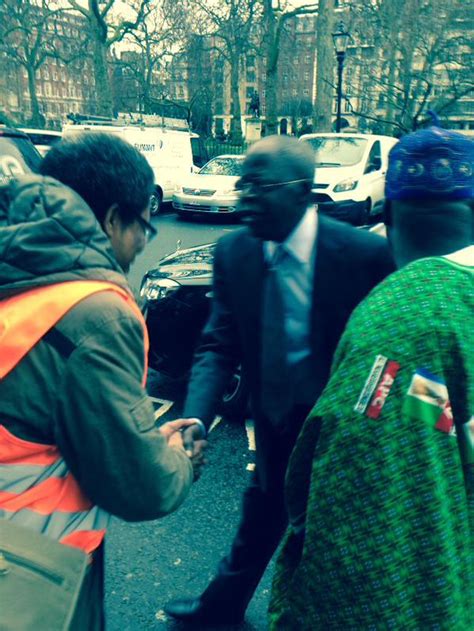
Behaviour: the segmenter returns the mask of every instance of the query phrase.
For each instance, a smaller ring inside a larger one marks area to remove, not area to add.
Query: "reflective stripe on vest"
[[[107,512],[92,504],[83,494],[55,445],[46,445],[23,440],[11,434],[4,426],[0,424],[0,516],[44,534],[66,545],[77,547],[90,554],[102,542],[110,516]],[[77,303],[91,294],[103,291],[113,291],[121,296],[127,303],[141,323],[144,331],[144,361],[143,386],[146,381],[148,342],[146,326],[140,311],[133,298],[127,291],[112,283],[97,281],[73,281],[34,289],[1,301],[0,306],[0,378],[6,376],[50,329]]]

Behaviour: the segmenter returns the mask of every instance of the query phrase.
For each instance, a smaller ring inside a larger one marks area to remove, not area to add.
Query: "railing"
[[[219,155],[226,154],[245,154],[247,150],[248,145],[247,143],[237,144],[233,144],[227,141],[221,141],[213,138],[205,139],[204,143],[209,155],[209,159]]]

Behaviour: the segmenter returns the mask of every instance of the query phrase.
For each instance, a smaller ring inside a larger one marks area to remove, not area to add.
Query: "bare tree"
[[[277,0],[261,0],[263,4],[263,37],[265,52],[266,73],[265,77],[266,123],[266,134],[273,134],[277,132],[278,124],[278,65],[280,50],[280,42],[285,26],[289,20],[304,15],[317,13],[319,3],[309,3],[293,9],[288,2]]]
[[[439,0],[415,0],[405,3],[402,11],[397,0],[361,0],[354,8],[351,29],[357,40],[365,42],[365,54],[359,54],[351,62],[358,79],[353,84],[353,93],[349,103],[356,114],[370,121],[379,129],[389,133],[402,133],[416,128],[426,117],[427,110],[431,108],[441,112],[450,110],[462,97],[474,90],[473,74],[472,27],[468,21],[469,6],[474,9],[472,0],[454,0],[449,3]],[[354,101],[359,101],[359,106],[354,106]]]
[[[91,59],[93,64],[97,102],[97,110],[100,115],[107,116],[113,116],[113,104],[110,73],[109,68],[109,52],[112,45],[123,40],[126,35],[132,32],[143,22],[144,16],[152,0],[131,0],[127,3],[128,13],[132,15],[130,19],[114,10],[114,5],[120,4],[115,0],[100,1],[96,0],[88,0],[85,6],[76,0],[67,0],[69,7],[79,13],[85,18],[88,32]]]
[[[319,8],[317,21],[316,44],[316,61],[317,65],[316,86],[316,96],[315,111],[313,119],[314,131],[332,131],[332,107],[334,91],[332,84],[332,80],[334,72],[334,54],[332,42],[332,34],[334,30],[335,18],[335,0],[319,0]]]
[[[242,139],[240,98],[240,78],[243,59],[248,52],[253,49],[253,29],[258,18],[261,0],[219,0],[219,2],[210,2],[206,0],[190,0],[189,5],[193,25],[199,24],[199,33],[208,35],[211,39],[211,48],[228,63],[230,70],[231,102],[231,138],[234,143],[240,143]]]
[[[34,2],[27,0],[3,0],[0,10],[0,48],[3,58],[8,59],[25,70],[27,77],[28,89],[31,105],[31,117],[29,123],[34,126],[43,126],[45,121],[37,94],[37,74],[39,69],[49,57],[58,59],[68,64],[79,56],[83,40],[73,40],[58,30],[64,16],[64,9],[58,8],[49,0],[38,0]]]
[[[139,25],[124,38],[124,43],[130,46],[131,50],[128,55],[123,54],[121,65],[134,77],[138,87],[140,102],[144,113],[151,113],[155,101],[161,96],[163,89],[163,77],[158,78],[158,74],[164,74],[170,58],[176,58],[182,54],[185,46],[185,19],[182,5],[178,4],[173,0],[162,0],[162,2],[147,5],[143,12],[143,19]]]

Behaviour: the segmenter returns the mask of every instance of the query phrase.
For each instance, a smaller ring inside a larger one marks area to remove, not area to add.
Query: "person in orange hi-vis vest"
[[[91,557],[82,598],[72,628],[91,631],[103,628],[103,540],[111,513],[128,521],[152,520],[176,510],[184,500],[203,463],[202,457],[192,460],[183,448],[180,429],[193,421],[174,421],[156,429],[153,406],[145,391],[147,336],[144,322],[123,274],[155,231],[149,222],[149,201],[154,185],[152,169],[138,151],[115,136],[95,133],[81,135],[55,145],[40,164],[41,175],[24,175],[9,183],[7,194],[8,206],[0,211],[0,518],[33,530],[66,545],[80,548]]]

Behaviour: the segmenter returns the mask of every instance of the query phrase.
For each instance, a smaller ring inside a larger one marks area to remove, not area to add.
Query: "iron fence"
[[[233,144],[229,142],[225,141],[221,141],[213,138],[209,138],[205,140],[205,145],[210,159],[216,156],[224,154],[243,154],[247,152],[248,143],[237,144]]]

